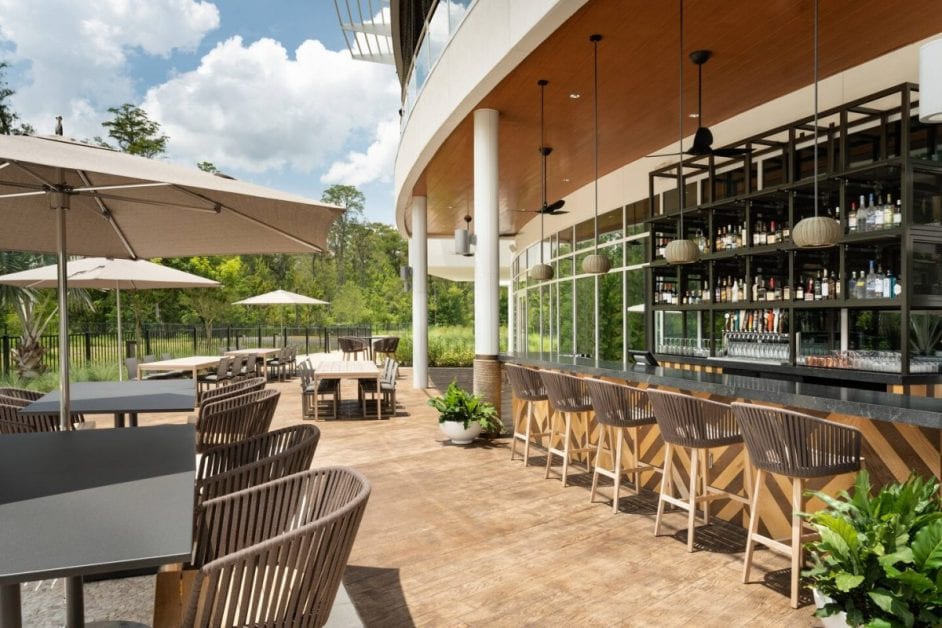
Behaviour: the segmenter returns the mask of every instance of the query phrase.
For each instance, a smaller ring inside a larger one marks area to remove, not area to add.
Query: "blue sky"
[[[167,159],[189,164],[206,159],[235,177],[316,198],[332,183],[355,184],[367,197],[367,219],[393,223],[392,167],[398,136],[398,85],[393,67],[349,59],[332,0],[97,0],[89,3],[72,0],[0,0],[0,58],[12,63],[6,79],[17,93],[12,99],[13,108],[41,134],[52,131],[55,114],[63,115],[66,135],[83,139],[103,134],[102,121],[110,118],[106,108],[129,102],[144,108],[170,138]]]

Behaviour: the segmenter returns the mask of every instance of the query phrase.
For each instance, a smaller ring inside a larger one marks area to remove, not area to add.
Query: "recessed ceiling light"
[[[577,92],[573,92],[569,94],[570,99],[579,99],[581,96],[581,94]]]
[[[570,180],[569,178],[563,178],[562,181],[567,183],[571,181]]]
[[[689,118],[693,118],[695,119],[700,117],[699,114],[700,113],[691,113],[687,115]]]

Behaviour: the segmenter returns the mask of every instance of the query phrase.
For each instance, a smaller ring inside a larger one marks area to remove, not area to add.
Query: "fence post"
[[[144,355],[151,355],[152,353],[151,349],[150,330],[148,327],[145,327],[143,331],[144,331],[144,340],[145,348]]]
[[[86,366],[90,364],[92,360],[91,349],[91,334],[87,329],[84,333],[84,337],[85,359]]]
[[[226,346],[227,350],[231,349],[231,327],[227,325],[226,332]]]
[[[137,341],[132,339],[125,341],[125,347],[126,357],[137,357],[138,354],[136,349],[137,345]],[[120,353],[120,347],[119,350]]]
[[[8,375],[10,372],[11,348],[10,337],[5,333],[2,338],[2,355],[2,366],[4,375]]]
[[[261,325],[258,325],[257,332],[257,347],[262,347],[262,336]]]
[[[308,354],[310,353],[310,349],[309,336],[310,329],[308,325],[305,325],[305,353]]]
[[[191,330],[193,349],[194,354],[198,353],[197,348],[197,334],[196,327],[192,325]]]

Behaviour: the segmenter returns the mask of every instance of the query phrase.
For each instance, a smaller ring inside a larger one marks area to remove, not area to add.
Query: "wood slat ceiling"
[[[555,149],[548,162],[548,196],[551,203],[593,180],[592,47],[588,35],[599,32],[599,98],[600,174],[606,174],[675,140],[678,134],[678,3],[665,0],[592,0],[519,64],[478,106],[500,110],[500,204],[502,233],[513,233],[537,214],[515,211],[540,205],[539,114],[539,78],[548,79],[545,97],[545,142]],[[684,6],[684,88],[685,112],[696,111],[696,68],[685,55],[702,47],[714,53],[703,72],[703,123],[708,127],[812,82],[812,0],[687,0]],[[905,3],[882,0],[822,0],[819,11],[819,74],[822,79],[942,30],[939,0],[909,0]],[[439,148],[412,192],[428,196],[428,233],[446,235],[463,224],[462,218],[472,207],[472,121],[469,115]],[[685,135],[695,132],[697,120],[685,117]],[[717,137],[715,147],[741,138]],[[573,91],[582,95],[578,100],[568,97]]]

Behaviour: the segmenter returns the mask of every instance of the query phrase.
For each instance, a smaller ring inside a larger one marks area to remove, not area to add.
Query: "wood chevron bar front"
[[[797,411],[851,426],[859,430],[862,436],[862,464],[877,486],[905,479],[913,472],[942,479],[942,406],[933,398],[916,396],[912,391],[905,395],[723,374],[710,367],[711,372],[693,369],[696,365],[683,364],[683,368],[625,366],[577,358],[535,359],[531,356],[505,355],[502,361],[540,369],[546,369],[633,385],[683,392],[723,402],[742,401]],[[790,481],[784,477],[769,474],[760,509],[760,531],[775,538],[788,536],[790,528]],[[711,483],[719,489],[744,494],[744,446],[738,444],[714,449],[708,463]],[[656,465],[663,464],[664,444],[656,425],[640,428],[638,435],[640,460]],[[596,442],[598,428],[592,412],[573,413],[573,431],[582,447],[587,442]],[[748,513],[742,503],[722,500],[711,511],[711,515],[744,526],[748,523]],[[810,480],[807,485],[808,490],[822,490],[832,495],[852,485],[853,475],[847,474],[836,477]],[[676,450],[673,476],[675,486],[686,492],[690,460],[685,452]],[[659,489],[660,477],[649,474],[642,477],[642,487],[655,491]],[[547,402],[534,402],[533,410],[539,422],[545,422],[548,410]],[[515,420],[520,420],[526,410],[525,404],[514,397],[512,405]],[[574,455],[573,460],[584,465],[588,463],[587,453]],[[812,499],[806,508],[813,511],[823,505]],[[537,444],[545,449],[549,444],[543,436]],[[603,464],[610,463],[603,454]]]

